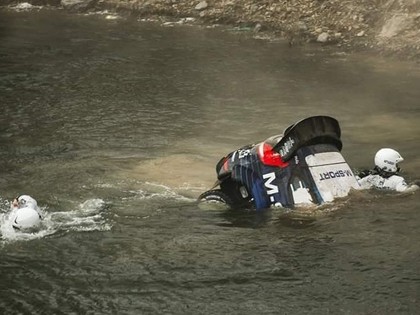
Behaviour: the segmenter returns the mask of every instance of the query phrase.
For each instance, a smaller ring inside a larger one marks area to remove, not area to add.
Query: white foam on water
[[[94,15],[104,16],[105,19],[110,20],[114,20],[121,19],[122,17],[116,13],[110,12],[107,10],[103,10],[101,11],[89,12],[84,14],[85,16],[89,16]]]
[[[44,8],[41,6],[36,6],[31,4],[27,2],[23,2],[21,3],[17,3],[19,4],[9,6],[8,8],[15,11],[25,11],[38,10]]]
[[[55,212],[50,214],[51,223],[57,225],[58,229],[62,231],[104,231],[112,229],[112,224],[105,217],[106,204],[103,199],[96,198],[94,199],[89,199],[79,205],[76,209],[71,211]]]

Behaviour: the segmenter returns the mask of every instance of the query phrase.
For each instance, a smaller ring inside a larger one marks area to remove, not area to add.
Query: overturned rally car
[[[245,146],[229,154],[221,159],[216,166],[217,180],[212,189],[201,194],[198,199],[199,202],[217,202],[225,204],[231,208],[237,208],[252,207],[259,210],[273,206],[293,208],[294,206],[312,204],[320,204],[333,201],[335,198],[347,196],[352,188],[359,189],[360,187],[352,171],[340,152],[342,148],[340,125],[337,120],[328,116],[314,116],[302,120],[286,128],[283,135],[273,136],[260,143]]]

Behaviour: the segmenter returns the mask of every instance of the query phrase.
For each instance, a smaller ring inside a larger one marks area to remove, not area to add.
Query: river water
[[[258,141],[279,133],[291,123],[311,115],[330,115],[339,120],[342,129],[343,155],[353,168],[372,167],[374,154],[380,147],[394,147],[406,158],[402,166],[407,181],[418,179],[420,127],[420,71],[418,66],[360,54],[349,55],[335,48],[307,46],[288,47],[286,43],[253,38],[247,33],[235,30],[179,25],[168,26],[131,19],[113,19],[105,15],[79,15],[46,9],[19,12],[8,10],[0,11],[0,212],[1,217],[0,262],[0,314],[418,314],[420,303],[419,227],[420,193],[406,195],[369,191],[354,193],[346,199],[304,215],[286,215],[284,211],[274,210],[258,215],[251,212],[199,209],[193,200],[215,181],[215,165],[221,156],[247,143]],[[36,197],[45,217],[43,229],[32,234],[14,232],[7,223],[9,203],[16,195],[25,193]]]

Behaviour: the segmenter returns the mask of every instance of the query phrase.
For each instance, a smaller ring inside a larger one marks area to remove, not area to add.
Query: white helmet
[[[399,171],[398,163],[403,161],[404,160],[402,156],[396,151],[392,149],[388,148],[381,148],[376,154],[374,160],[376,166],[380,169],[386,172],[391,172],[393,173]]]
[[[35,199],[28,195],[20,195],[20,196],[16,198],[18,202],[19,206],[18,206],[19,208],[28,207],[34,209],[38,208],[37,207],[37,202]]]
[[[34,208],[30,207],[24,207],[16,210],[15,211],[14,215],[12,218],[12,224],[13,228],[20,230],[25,230],[35,228],[39,226],[41,222],[41,218],[39,214]]]

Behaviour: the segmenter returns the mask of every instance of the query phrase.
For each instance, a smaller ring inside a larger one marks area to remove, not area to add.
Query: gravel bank
[[[35,5],[45,5],[60,6],[72,11],[81,12],[103,10],[146,18],[156,18],[164,21],[179,20],[183,19],[189,23],[208,24],[220,24],[240,27],[263,36],[286,39],[291,46],[306,43],[312,43],[324,45],[335,45],[350,50],[366,50],[406,60],[420,61],[420,0],[292,0],[283,1],[263,0],[197,0],[193,1],[173,0],[29,0],[25,2]],[[21,5],[25,1],[3,0],[3,5]]]

